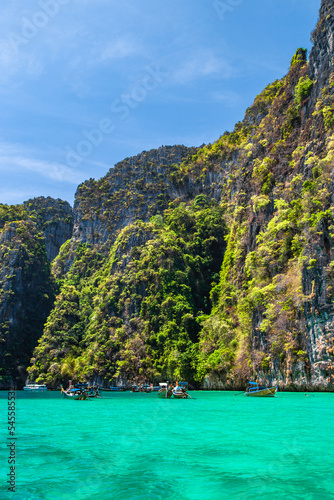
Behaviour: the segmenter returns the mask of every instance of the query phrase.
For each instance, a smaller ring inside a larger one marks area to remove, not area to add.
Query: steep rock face
[[[0,330],[1,338],[0,361],[0,384],[7,385],[10,380],[21,386],[26,377],[26,370],[33,350],[42,333],[44,324],[50,312],[54,301],[56,288],[51,274],[50,265],[51,260],[58,254],[60,247],[67,239],[71,237],[73,224],[71,207],[67,202],[41,197],[29,200],[21,205],[14,206],[0,205]]]
[[[312,39],[314,43],[309,59],[310,65],[310,76],[313,80],[317,80],[317,86],[319,90],[327,83],[330,75],[333,71],[334,34],[334,0],[322,0],[319,17],[319,21],[312,35]]]
[[[73,229],[73,220],[72,209],[68,202],[58,199],[40,197],[31,199],[23,203],[24,208],[26,209],[30,217],[35,216],[38,227],[44,234],[47,257],[50,262],[58,255],[60,247],[69,239],[71,238]]]
[[[30,220],[6,222],[0,233],[0,333],[1,337],[0,360],[0,386],[8,386],[9,380],[20,386],[25,381],[26,371],[32,351],[43,329],[44,323],[52,307],[55,289],[51,278],[49,265],[45,253],[44,238],[38,231],[34,222]]]
[[[128,158],[118,164],[108,172],[106,176],[96,181],[92,179],[80,185],[77,190],[74,208],[74,221],[73,242],[90,243],[101,248],[106,244],[107,250],[115,240],[120,230],[138,219],[147,221],[153,216],[163,211],[174,200],[183,201],[192,199],[199,193],[209,194],[216,199],[220,199],[220,190],[216,188],[221,180],[221,174],[216,174],[212,171],[207,175],[202,175],[202,179],[186,176],[180,177],[180,165],[186,160],[190,161],[191,157],[196,154],[199,148],[190,148],[180,146],[168,146],[142,153],[134,157]]]
[[[310,54],[309,65],[309,75],[314,83],[310,96],[306,114],[311,125],[304,131],[302,122],[301,135],[303,141],[309,139],[309,159],[304,161],[303,172],[305,177],[304,188],[311,176],[313,183],[322,176],[323,180],[317,185],[323,189],[323,196],[316,196],[319,200],[317,229],[308,240],[308,255],[313,257],[312,264],[303,268],[301,278],[301,287],[306,300],[303,301],[303,309],[298,316],[299,344],[307,354],[307,358],[297,360],[295,366],[285,378],[288,384],[303,388],[309,385],[322,390],[332,389],[334,385],[333,340],[334,331],[333,326],[334,315],[333,306],[333,277],[332,266],[334,255],[334,244],[332,227],[333,219],[334,184],[332,180],[334,154],[333,150],[334,100],[334,0],[322,0],[318,24],[312,34],[314,45]],[[273,376],[279,375],[277,367],[273,371]]]
[[[333,0],[322,0],[319,22],[313,34],[314,44],[308,63],[305,49],[297,49],[287,75],[264,89],[231,133],[226,133],[214,143],[201,148],[167,147],[142,153],[119,164],[99,181],[89,180],[78,187],[74,211],[74,232],[53,263],[53,274],[65,280],[32,362],[31,375],[55,385],[64,377],[147,380],[185,377],[211,388],[243,388],[248,378],[255,377],[261,382],[295,390],[321,389],[330,391],[334,386],[334,252],[334,99],[333,44]]]
[[[322,2],[319,22],[313,34],[314,44],[308,65],[303,50],[299,49],[291,62],[291,69],[286,77],[264,91],[247,112],[243,124],[256,125],[238,151],[238,163],[232,165],[229,173],[232,184],[223,190],[223,200],[228,208],[228,218],[232,228],[223,266],[218,297],[211,317],[204,323],[201,353],[206,368],[202,373],[207,387],[222,387],[243,386],[248,377],[255,377],[265,383],[278,383],[282,387],[301,390],[310,389],[330,390],[334,387],[333,274],[333,223],[334,105],[333,42],[333,0]],[[275,87],[276,92],[267,113],[262,111],[262,103]]]
[[[146,379],[157,380],[176,376],[193,381],[198,338],[200,327],[196,318],[211,311],[209,293],[213,280],[217,279],[224,252],[226,229],[223,217],[223,211],[215,202],[200,194],[195,200],[187,205],[182,203],[165,211],[163,216],[158,214],[145,223],[139,220],[123,229],[106,258],[90,245],[79,243],[75,251],[74,259],[45,327],[44,333],[34,353],[30,373],[33,378],[55,387],[68,378],[74,379],[85,378],[92,380],[124,380],[136,382]]]

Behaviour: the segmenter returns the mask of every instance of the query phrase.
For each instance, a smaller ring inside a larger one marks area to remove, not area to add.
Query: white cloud
[[[68,182],[74,184],[78,184],[81,178],[78,173],[74,171],[68,167],[59,163],[33,159],[34,158],[15,157],[15,156],[9,159],[13,165],[16,165],[20,168],[40,174],[44,177],[55,181],[62,182]],[[0,162],[6,162],[7,158],[0,157]]]
[[[32,155],[30,151],[26,151],[18,146],[6,144],[0,144],[0,171],[13,174],[13,172],[32,172],[50,180],[58,182],[63,182],[76,185],[82,181],[82,173],[70,168],[64,164],[53,161],[38,159]]]
[[[43,71],[43,66],[39,57],[34,53],[21,50],[11,43],[10,39],[4,39],[0,41],[0,84],[6,84],[11,83],[11,85],[15,84],[14,77],[17,85],[26,77],[35,79],[40,76]]]
[[[123,59],[132,56],[137,55],[141,55],[143,52],[143,48],[140,42],[134,39],[129,36],[124,36],[107,43],[101,50],[100,59],[102,61],[106,61],[118,59]]]
[[[227,59],[217,57],[214,53],[204,50],[188,59],[179,61],[178,66],[174,71],[172,79],[175,84],[185,84],[198,79],[214,75],[218,75],[223,79],[227,79],[234,75],[235,71]]]

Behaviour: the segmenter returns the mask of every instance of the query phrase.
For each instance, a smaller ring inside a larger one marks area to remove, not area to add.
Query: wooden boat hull
[[[163,390],[159,390],[158,395],[158,397],[168,399],[186,399],[190,398],[189,394],[185,392],[175,393],[170,390],[169,389],[166,396],[166,391],[165,389]]]
[[[78,400],[86,400],[90,399],[88,395],[87,394],[75,395],[77,394],[70,395],[63,392],[63,397],[67,399]]]
[[[245,396],[256,397],[274,397],[276,392],[276,387],[270,387],[272,388],[267,388],[259,390],[256,390],[248,392],[245,393]]]
[[[107,388],[99,387],[99,391],[104,392],[122,392],[126,391],[126,389],[122,387],[113,387]]]
[[[161,398],[170,399],[172,395],[171,391],[168,391],[166,395],[166,389],[162,389],[164,390],[159,390],[158,393],[158,397]]]
[[[173,398],[176,399],[187,399],[191,397],[186,393],[182,393],[184,394],[173,394]]]
[[[78,400],[90,400],[91,398],[100,397],[98,394],[90,394],[90,393],[86,391],[80,392],[73,392],[69,393],[63,389],[61,391],[62,396],[67,399]]]

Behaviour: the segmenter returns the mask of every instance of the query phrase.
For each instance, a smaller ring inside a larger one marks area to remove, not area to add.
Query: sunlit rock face
[[[334,182],[334,0],[322,0],[318,25],[312,35],[314,43],[308,62],[305,49],[296,49],[287,75],[267,86],[246,111],[244,119],[213,143],[203,147],[165,146],[138,154],[119,163],[99,180],[90,179],[78,186],[73,211],[66,202],[40,197],[6,212],[0,223],[1,262],[0,283],[1,362],[7,364],[4,374],[23,373],[39,336],[42,340],[32,360],[32,374],[56,386],[63,374],[72,379],[80,373],[88,373],[97,380],[126,380],[130,375],[137,381],[173,379],[184,373],[202,388],[242,389],[250,378],[292,390],[332,390],[334,386]],[[197,230],[181,231],[198,215]],[[183,311],[186,303],[188,310],[176,322],[172,311]],[[224,227],[223,236],[216,224],[217,203],[220,211],[218,226]],[[163,280],[178,266],[169,283]],[[199,222],[208,215],[208,228]],[[18,357],[15,345],[19,346],[24,355]],[[161,303],[155,297],[156,289],[160,292]],[[60,289],[53,288],[56,277]]]
[[[23,205],[30,215],[35,217],[38,227],[43,233],[45,240],[45,244],[47,257],[50,262],[58,255],[60,248],[66,241],[72,237],[73,227],[73,219],[72,208],[68,202],[58,199],[49,198],[40,197],[25,201]]]

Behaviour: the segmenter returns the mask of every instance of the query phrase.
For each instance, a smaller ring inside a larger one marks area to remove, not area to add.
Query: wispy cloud
[[[234,75],[235,71],[230,63],[227,59],[218,56],[213,52],[208,50],[204,50],[196,54],[193,54],[190,58],[184,59],[180,58],[178,64],[173,72],[172,81],[177,84],[186,84],[201,78],[216,75],[223,79],[227,79]]]
[[[9,83],[13,83],[13,78],[15,78],[17,84],[26,77],[31,78],[36,78],[40,76],[43,70],[43,67],[40,58],[33,52],[29,53],[21,51],[16,47],[7,39],[0,40],[0,84],[5,85]]]
[[[123,36],[108,42],[102,49],[100,55],[100,61],[107,61],[128,58],[126,57],[142,55],[145,52],[141,42],[129,36]]]
[[[33,156],[30,151],[25,151],[19,146],[4,144],[0,144],[0,171],[5,173],[22,172],[32,172],[50,180],[63,183],[78,184],[82,179],[82,174],[78,171],[58,162],[39,159]]]
[[[31,158],[17,157],[14,156],[8,159],[8,157],[0,157],[0,162],[8,162],[8,160],[15,166],[22,169],[34,172],[40,174],[44,177],[55,181],[62,182],[68,182],[74,184],[78,184],[80,177],[77,172],[71,169],[66,166],[59,163],[54,162],[50,162]]]
[[[58,0],[32,2],[26,5],[19,0],[13,0],[11,6],[3,9],[0,24],[0,83],[5,84],[9,83],[14,84],[24,80],[26,76],[36,78],[42,73],[46,62],[50,56],[50,48],[46,42],[48,35],[52,29],[52,25],[57,17],[60,23],[61,17],[57,15],[65,9],[65,5]]]

